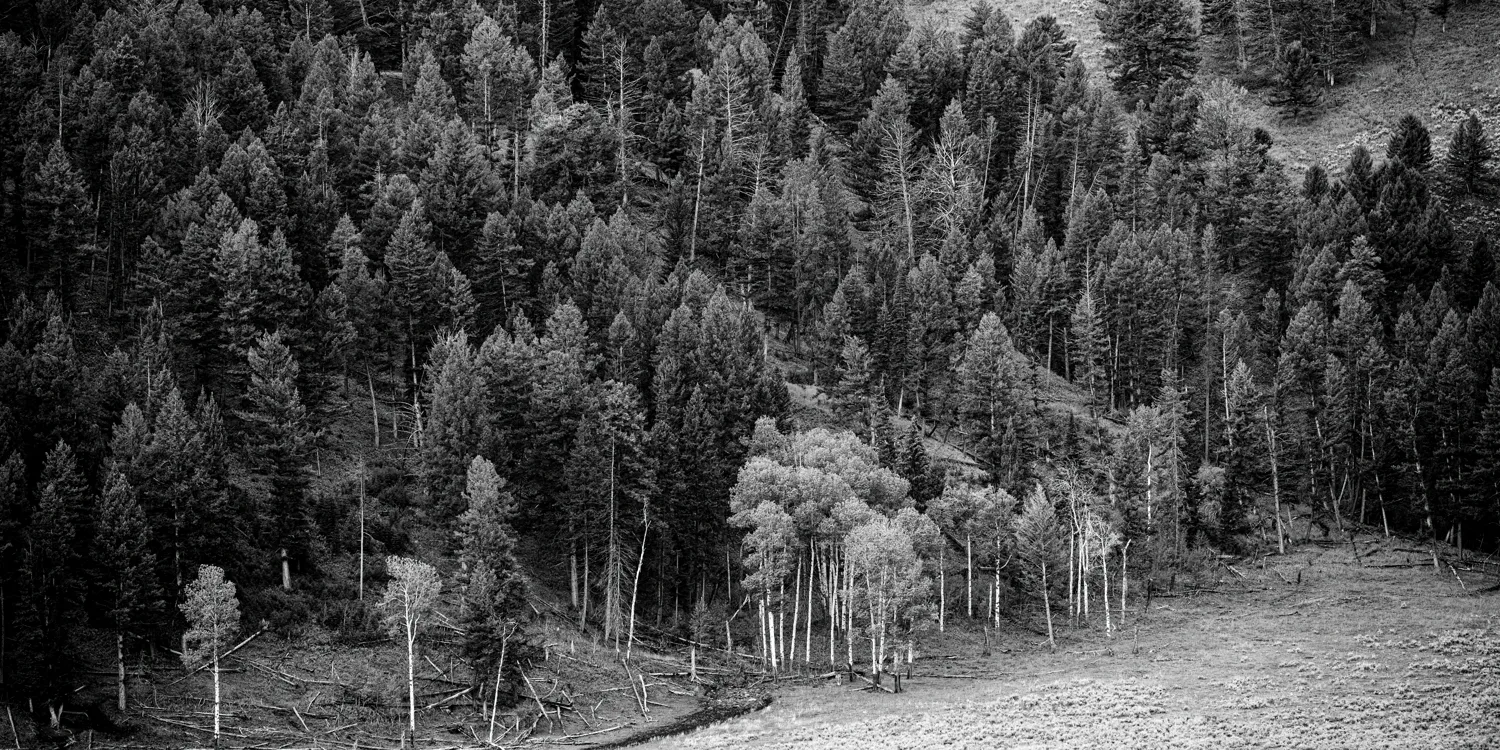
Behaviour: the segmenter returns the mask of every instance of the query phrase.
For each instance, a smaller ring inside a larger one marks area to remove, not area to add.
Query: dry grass
[[[927,660],[902,695],[873,694],[835,685],[792,689],[765,711],[647,748],[974,748],[1253,747],[1257,748],[1410,747],[1500,747],[1500,622],[1496,594],[1470,595],[1446,570],[1439,576],[1428,567],[1394,568],[1355,567],[1348,545],[1328,547],[1312,544],[1268,562],[1266,570],[1240,567],[1247,579],[1229,578],[1247,589],[1238,594],[1156,599],[1145,616],[1134,605],[1118,638],[1110,639],[1097,630],[1067,631],[1056,654],[1046,653],[1030,631],[1005,635],[994,658],[962,652],[958,660]],[[1367,538],[1360,543],[1365,565],[1404,563],[1399,543]],[[953,669],[957,665],[974,665],[990,675],[973,681],[920,676]],[[979,645],[962,636],[928,643],[944,653],[977,651]]]
[[[1097,6],[1094,0],[990,0],[990,6],[1006,13],[1018,33],[1031,19],[1044,15],[1053,15],[1067,34],[1078,41],[1077,49],[1091,71],[1097,73],[1102,70],[1102,43],[1094,13]],[[976,0],[935,0],[928,3],[912,2],[907,4],[907,16],[913,26],[929,23],[958,32]]]
[[[1323,113],[1304,123],[1287,123],[1271,117],[1277,155],[1290,166],[1301,168],[1317,162],[1335,169],[1346,163],[1350,149],[1361,143],[1382,157],[1391,124],[1409,112],[1420,116],[1433,132],[1435,157],[1444,153],[1453,129],[1468,110],[1478,110],[1487,121],[1487,133],[1500,133],[1500,10],[1491,3],[1470,1],[1453,10],[1446,33],[1435,19],[1427,16],[1418,26],[1414,41],[1404,26],[1387,29],[1352,77],[1328,93]]]

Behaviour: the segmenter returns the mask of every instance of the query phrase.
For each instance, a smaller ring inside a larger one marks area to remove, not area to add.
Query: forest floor
[[[667,749],[752,748],[986,748],[1195,747],[1316,748],[1500,747],[1500,594],[1490,591],[1500,566],[1475,563],[1437,570],[1412,541],[1366,533],[1354,543],[1313,541],[1260,562],[1220,563],[1218,577],[1195,592],[1179,590],[1174,596],[1132,600],[1110,638],[1097,611],[1091,628],[1061,627],[1056,653],[1030,628],[1004,628],[990,640],[988,657],[978,631],[958,629],[922,642],[913,676],[897,696],[832,681],[781,690],[769,709],[642,747]]]

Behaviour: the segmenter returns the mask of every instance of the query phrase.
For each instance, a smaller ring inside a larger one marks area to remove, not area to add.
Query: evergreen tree
[[[1049,643],[1055,645],[1050,604],[1049,568],[1056,574],[1056,567],[1062,560],[1063,534],[1052,502],[1039,485],[1027,495],[1020,514],[1014,521],[1016,552],[1026,570],[1029,587],[1039,594],[1043,601],[1047,619]]]
[[[483,683],[492,674],[509,666],[511,671],[499,678],[513,677],[517,673],[520,654],[510,651],[516,660],[507,665],[500,662],[510,649],[509,640],[517,635],[525,604],[525,580],[515,554],[516,538],[511,522],[515,512],[515,502],[490,461],[477,455],[469,464],[464,495],[468,507],[459,518],[460,560],[468,570],[464,596],[464,649],[473,666],[477,682]]]
[[[473,455],[481,444],[485,395],[475,352],[463,330],[445,335],[434,347],[427,364],[426,391],[427,414],[422,428],[421,449],[423,468],[427,481],[429,498],[438,518],[450,519],[462,512],[463,500],[461,489],[466,457]]]
[[[1107,352],[1108,340],[1097,310],[1092,289],[1086,287],[1073,310],[1070,322],[1073,375],[1074,380],[1083,383],[1089,390],[1091,411],[1097,406],[1100,387],[1104,385],[1104,363]]]
[[[25,593],[19,618],[21,647],[18,651],[20,683],[26,686],[51,709],[53,728],[57,728],[61,706],[71,692],[70,681],[77,665],[72,629],[81,610],[84,579],[81,575],[80,543],[88,538],[79,526],[88,511],[87,488],[70,447],[61,442],[49,452],[39,483],[39,498],[26,530],[20,573]]]
[[[1190,10],[1182,0],[1105,0],[1097,14],[1100,30],[1106,44],[1105,59],[1114,87],[1129,104],[1134,105],[1153,96],[1161,84],[1169,80],[1191,80],[1198,67],[1197,37]]]
[[[279,548],[282,585],[289,590],[291,586],[291,565],[306,563],[311,531],[304,494],[307,486],[307,455],[312,436],[306,411],[296,384],[299,368],[281,332],[260,335],[248,356],[250,386],[245,399],[245,408],[236,414],[247,423],[247,446],[251,451],[253,469],[265,484],[266,538],[272,547]]]
[[[1451,140],[1446,160],[1446,166],[1449,174],[1463,185],[1466,192],[1473,193],[1488,177],[1492,152],[1482,125],[1476,114],[1471,113],[1457,127]]]
[[[1024,358],[1016,351],[1007,331],[995,314],[987,313],[971,336],[957,367],[955,389],[958,419],[986,468],[1001,481],[1012,481],[1027,471],[1024,463],[1033,447],[1030,442],[1034,412]]]
[[[92,558],[95,565],[99,601],[106,609],[106,614],[115,635],[118,674],[117,691],[117,707],[123,711],[128,706],[125,659],[127,638],[140,636],[155,620],[160,594],[156,579],[156,559],[149,547],[150,536],[145,513],[136,500],[134,490],[122,474],[111,471],[95,512],[97,530]]]
[[[1408,167],[1424,173],[1430,165],[1432,159],[1430,134],[1419,118],[1412,114],[1406,114],[1396,124],[1387,148],[1387,158],[1400,161]]]
[[[1287,118],[1294,120],[1300,120],[1317,107],[1322,98],[1317,73],[1312,56],[1298,40],[1284,46],[1277,55],[1275,63],[1276,92],[1271,102],[1280,107]]]
[[[629,618],[635,617],[628,609],[626,595],[631,569],[630,551],[638,548],[637,537],[647,533],[654,476],[646,450],[644,416],[633,388],[610,382],[587,408],[578,425],[566,471],[568,491],[567,514],[568,535],[573,543],[583,548],[585,560],[600,560],[604,568],[594,579],[586,570],[584,584],[585,606],[593,588],[598,587],[604,598],[601,618],[605,640],[613,639],[618,651]]]
[[[27,181],[25,197],[28,261],[27,267],[32,275],[32,283],[59,290],[63,299],[72,302],[80,289],[87,253],[86,247],[93,221],[93,212],[82,175],[76,169],[59,141],[53,144],[34,175]]]
[[[887,62],[907,36],[908,26],[901,8],[890,0],[859,0],[852,5],[842,26],[829,37],[815,99],[820,105],[820,115],[837,131],[844,134],[852,132],[886,76]]]

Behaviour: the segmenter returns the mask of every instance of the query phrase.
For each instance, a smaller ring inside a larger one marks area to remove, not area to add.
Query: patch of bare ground
[[[1113,634],[1106,633],[1097,611],[1090,626],[1065,628],[1054,653],[1030,627],[1010,627],[984,638],[976,627],[924,639],[916,671],[900,695],[866,691],[835,682],[787,689],[764,711],[645,747],[662,748],[1113,748],[1117,747],[1258,748],[1500,748],[1500,594],[1480,592],[1496,582],[1497,565],[1478,562],[1433,565],[1430,555],[1412,541],[1365,533],[1349,541],[1304,542],[1284,556],[1223,562],[1195,587],[1146,600],[1133,594],[1124,613],[1114,612]]]

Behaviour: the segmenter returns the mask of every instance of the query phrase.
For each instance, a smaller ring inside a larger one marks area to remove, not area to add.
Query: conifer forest
[[[322,0],[14,0],[0,11],[0,696],[15,747],[473,748],[622,738],[826,683],[878,706],[921,694],[938,665],[1046,673],[1063,653],[1126,655],[1205,595],[1254,611],[1276,590],[1310,603],[1337,597],[1323,566],[1453,598],[1455,612],[1500,612],[1500,371],[1500,58],[1444,106],[1402,108],[1393,83],[1357,116],[1351,93],[1382,69],[1435,79],[1453,60],[1433,40],[1476,38],[1493,59],[1500,8],[1488,0]],[[1462,631],[1485,661],[1460,686],[1500,679],[1500,636],[1478,614]],[[1361,117],[1367,138],[1321,137],[1338,117]],[[847,735],[827,747],[898,747]],[[1154,746],[1129,734],[1102,746]],[[1402,592],[1403,617],[1427,609]]]

